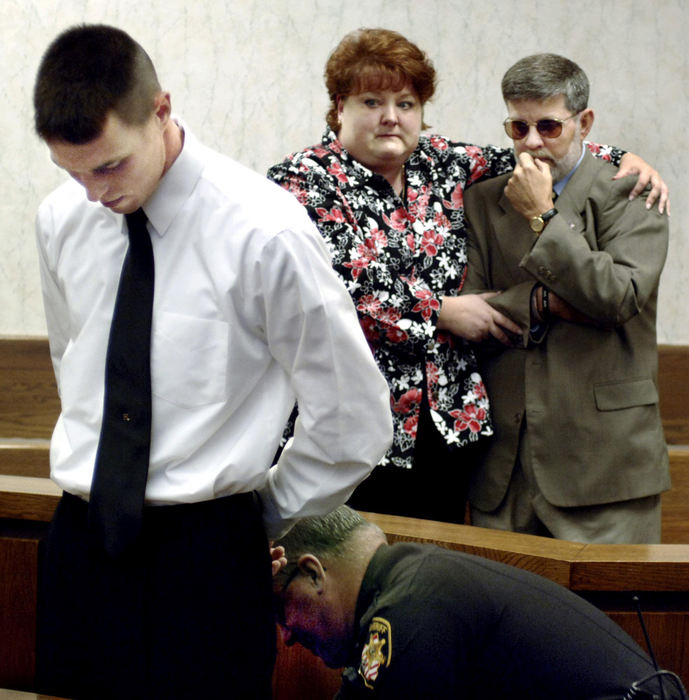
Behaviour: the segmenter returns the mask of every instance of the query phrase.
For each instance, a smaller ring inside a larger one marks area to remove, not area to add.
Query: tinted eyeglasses
[[[523,120],[508,118],[504,120],[503,125],[506,133],[511,139],[520,140],[524,138],[528,135],[530,126],[535,125],[538,132],[542,137],[551,138],[556,138],[560,136],[565,122],[576,117],[578,113],[570,116],[564,119],[550,118],[538,120],[537,122],[528,122]]]

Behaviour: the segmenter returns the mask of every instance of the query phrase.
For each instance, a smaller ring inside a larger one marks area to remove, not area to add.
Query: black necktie
[[[151,240],[146,227],[146,216],[141,208],[126,216],[129,236],[129,248],[123,264],[114,309],[106,357],[104,411],[89,504],[89,524],[96,541],[111,555],[118,556],[130,548],[140,532],[149,461],[151,425],[151,389],[150,364],[151,325],[154,281],[154,264]]]

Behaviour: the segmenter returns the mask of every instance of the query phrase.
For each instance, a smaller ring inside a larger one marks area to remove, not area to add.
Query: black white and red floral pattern
[[[270,169],[267,176],[293,193],[308,211],[329,246],[335,270],[340,274],[354,301],[364,331],[379,366],[390,387],[394,429],[394,442],[381,463],[411,468],[423,386],[426,390],[433,420],[448,445],[464,446],[492,434],[488,398],[471,348],[466,341],[435,328],[443,296],[456,296],[462,288],[467,258],[463,198],[464,187],[485,178],[512,170],[514,163],[511,149],[482,147],[451,141],[439,135],[421,136],[419,144],[405,164],[406,199],[399,197],[387,181],[351,157],[331,130],[326,132],[320,144],[291,155]]]

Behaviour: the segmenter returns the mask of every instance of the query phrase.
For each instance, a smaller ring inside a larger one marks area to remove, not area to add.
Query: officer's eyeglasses
[[[564,123],[578,115],[578,113],[563,119],[552,118],[542,119],[535,122],[528,122],[523,120],[508,118],[504,120],[503,125],[506,133],[511,139],[520,140],[524,138],[528,135],[530,126],[535,125],[538,132],[542,137],[551,138],[556,138],[561,135]]]
[[[285,624],[285,613],[283,599],[285,593],[292,582],[300,571],[299,567],[295,564],[294,568],[287,577],[279,592],[279,593],[273,595],[273,605],[275,618],[277,623],[283,625]]]

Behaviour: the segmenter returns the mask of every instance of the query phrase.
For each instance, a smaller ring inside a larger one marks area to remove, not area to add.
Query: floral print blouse
[[[488,399],[471,346],[464,340],[436,327],[443,296],[458,296],[465,278],[467,257],[463,197],[464,188],[482,179],[496,176],[514,169],[512,149],[473,146],[436,135],[422,135],[416,148],[405,164],[406,193],[399,197],[387,181],[351,157],[331,130],[326,132],[320,143],[290,156],[269,170],[267,176],[293,193],[308,211],[329,246],[334,269],[339,273],[354,301],[365,336],[389,385],[394,427],[394,441],[381,463],[410,469],[424,387],[433,421],[448,445],[463,446],[492,435]],[[604,146],[589,146],[601,157],[618,162],[622,152]]]

